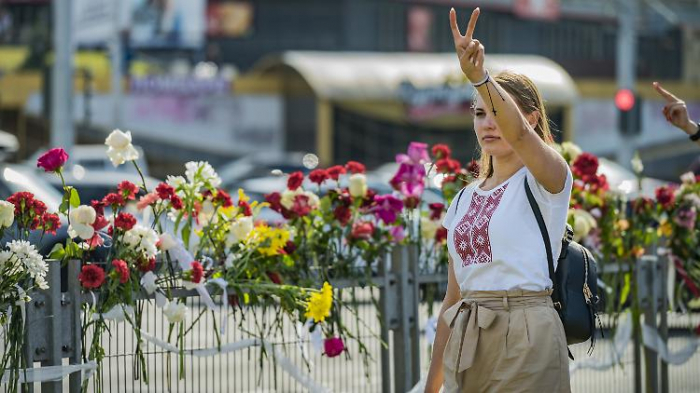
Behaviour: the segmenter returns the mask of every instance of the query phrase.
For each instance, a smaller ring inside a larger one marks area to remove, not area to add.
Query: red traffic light
[[[634,94],[631,90],[627,89],[621,89],[616,92],[615,98],[615,104],[618,109],[624,111],[630,111],[634,107],[635,103],[635,98]]]

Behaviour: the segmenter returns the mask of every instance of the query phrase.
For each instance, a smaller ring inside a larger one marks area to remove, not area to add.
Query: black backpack
[[[594,349],[595,336],[594,332],[598,318],[597,313],[598,296],[596,262],[588,249],[573,240],[573,229],[567,224],[560,254],[558,258],[558,266],[555,273],[553,262],[552,250],[547,229],[538,205],[529,186],[526,177],[525,186],[528,200],[537,220],[547,253],[549,271],[549,275],[554,287],[552,297],[556,309],[566,332],[567,344],[576,344],[591,339],[590,353]]]

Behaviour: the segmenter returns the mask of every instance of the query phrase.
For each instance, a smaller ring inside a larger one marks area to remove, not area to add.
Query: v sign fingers
[[[459,61],[460,67],[467,78],[471,81],[477,81],[482,79],[485,74],[483,67],[483,61],[481,61],[481,65],[477,66],[479,63],[476,59],[480,48],[484,48],[478,40],[472,39],[476,24],[480,14],[480,9],[476,8],[472,13],[467,26],[466,35],[462,35],[457,24],[457,18],[456,11],[452,8],[449,16],[451,29],[453,36],[455,47]]]

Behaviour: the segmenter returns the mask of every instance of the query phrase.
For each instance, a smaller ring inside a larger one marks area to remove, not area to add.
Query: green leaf
[[[71,207],[75,208],[79,207],[81,203],[79,195],[76,189],[71,187],[70,190],[70,203]]]
[[[621,291],[620,298],[620,305],[623,305],[626,301],[629,295],[631,287],[631,277],[630,273],[626,273],[624,277],[624,282],[625,280],[624,286]]]
[[[66,252],[62,243],[56,243],[51,250],[49,255],[49,259],[55,259],[59,260],[64,258]]]

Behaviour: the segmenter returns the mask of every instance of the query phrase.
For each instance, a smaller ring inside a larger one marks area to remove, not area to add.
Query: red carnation
[[[345,168],[352,174],[356,174],[361,173],[359,174],[365,173],[366,169],[365,167],[366,166],[361,163],[354,161],[348,161]]]
[[[309,196],[301,194],[295,196],[294,200],[293,205],[290,210],[294,212],[297,216],[302,217],[306,216],[311,212],[312,208],[309,204]]]
[[[156,188],[156,192],[161,199],[165,200],[169,199],[173,196],[175,195],[175,189],[171,186],[166,183],[160,183]]]
[[[41,219],[43,230],[48,233],[55,235],[57,230],[61,227],[60,219],[58,215],[49,213],[44,213]]]
[[[296,171],[289,175],[288,181],[287,182],[287,186],[289,190],[293,191],[299,188],[302,184],[304,179],[304,174],[300,171]]]
[[[438,220],[441,216],[444,209],[444,204],[440,203],[432,203],[428,205],[431,211],[430,219],[433,220]]]
[[[135,199],[135,195],[139,192],[139,187],[132,183],[128,181],[123,181],[118,185],[118,189],[121,195],[126,199],[132,200]]]
[[[119,278],[120,283],[124,284],[129,280],[130,274],[129,269],[125,261],[120,259],[116,259],[112,261],[113,267]]]
[[[172,208],[173,208],[176,210],[180,210],[183,208],[183,204],[182,200],[179,196],[175,195],[173,195],[170,200]]]
[[[324,339],[324,354],[329,357],[335,357],[341,354],[345,349],[345,347],[342,339],[338,337],[332,337]]]
[[[156,258],[152,257],[148,259],[142,258],[138,260],[137,266],[138,270],[145,273],[151,271],[155,270]]]
[[[203,268],[201,264],[197,261],[193,261],[192,263],[191,261],[191,281],[194,283],[198,283],[202,280],[203,274]]]
[[[218,202],[222,207],[227,208],[233,206],[233,204],[232,200],[230,196],[226,191],[222,189],[218,189],[216,197],[215,196],[214,201]]]
[[[329,176],[326,170],[322,169],[316,169],[312,171],[311,171],[309,175],[309,177],[310,181],[319,185],[329,178]]]
[[[34,199],[32,202],[32,206],[31,206],[36,216],[42,216],[47,210],[45,203],[39,200]]]
[[[125,205],[125,201],[121,194],[114,193],[109,193],[104,197],[102,201],[105,206],[110,206],[114,208],[114,207],[119,206],[123,206]]]
[[[665,209],[672,207],[674,203],[674,188],[667,186],[658,187],[655,191],[656,199],[659,204]]]
[[[247,201],[243,200],[239,200],[238,202],[238,206],[240,211],[244,216],[248,217],[252,216],[252,210],[250,205]]]
[[[467,166],[466,168],[468,173],[470,173],[472,177],[479,177],[480,167],[479,163],[475,160],[471,160]]]
[[[296,250],[296,245],[293,241],[289,240],[288,240],[284,248],[285,253],[288,255],[289,255],[293,254]]]
[[[581,153],[576,159],[573,164],[572,169],[573,173],[579,177],[583,178],[587,176],[592,176],[596,174],[599,164],[598,159],[595,155],[588,153]]]
[[[95,231],[101,230],[102,229],[108,225],[109,225],[109,221],[102,215],[97,215],[95,221],[92,225]]]
[[[37,161],[37,167],[44,169],[47,172],[55,172],[60,170],[67,161],[69,157],[65,150],[61,148],[55,148],[48,151],[39,157]]]
[[[452,159],[448,158],[439,159],[436,163],[436,168],[439,173],[453,173],[458,172],[461,168],[459,161]]]
[[[105,273],[103,269],[98,266],[94,265],[83,265],[80,274],[79,272],[78,278],[82,286],[87,289],[96,289],[100,287],[103,283],[105,279]]]
[[[131,229],[136,225],[137,221],[135,217],[129,213],[120,212],[115,219],[115,224],[114,222],[115,227],[123,230],[127,231]]]
[[[338,181],[340,176],[341,175],[346,173],[346,169],[342,166],[338,165],[328,168],[326,171],[329,177],[330,178],[336,181]]]
[[[333,214],[337,221],[343,226],[347,225],[350,220],[352,216],[352,215],[351,211],[349,207],[344,205],[340,205],[334,209]]]
[[[91,205],[96,212],[97,216],[101,216],[104,215],[104,210],[105,204],[101,201],[96,200],[92,200],[91,203]]]
[[[274,192],[270,194],[266,194],[264,197],[267,203],[269,203],[271,208],[275,211],[280,212],[282,211],[283,207],[281,204],[281,194],[277,192]]]
[[[440,243],[444,242],[447,238],[447,229],[443,227],[439,227],[441,228],[438,228],[435,234],[435,241],[436,243]]]
[[[450,158],[451,156],[451,151],[449,147],[445,144],[437,144],[432,147],[432,155],[438,159],[443,159]]]

